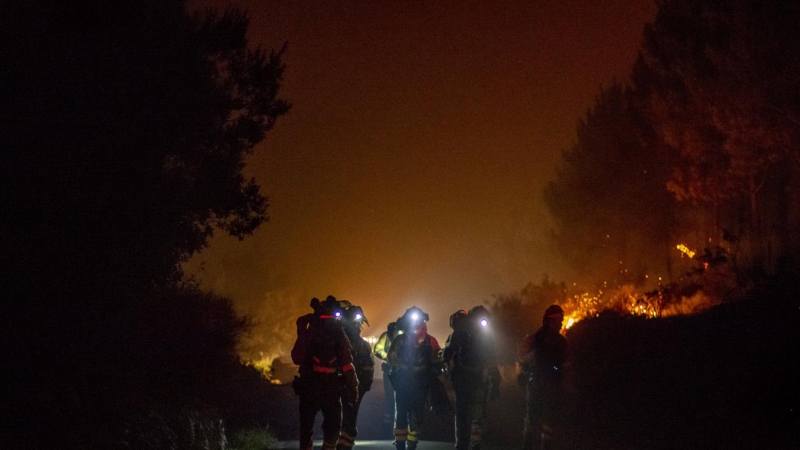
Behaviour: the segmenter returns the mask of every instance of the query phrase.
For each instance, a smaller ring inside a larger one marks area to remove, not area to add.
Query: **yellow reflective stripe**
[[[407,440],[408,433],[407,429],[394,429],[394,433],[395,441],[398,442],[403,442]]]

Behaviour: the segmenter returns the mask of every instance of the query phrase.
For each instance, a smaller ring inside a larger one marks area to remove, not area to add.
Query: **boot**
[[[394,442],[396,450],[406,450],[407,437],[408,433],[408,428],[394,428],[394,438],[395,438]]]

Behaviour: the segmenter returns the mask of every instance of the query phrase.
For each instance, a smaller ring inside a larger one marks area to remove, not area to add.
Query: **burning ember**
[[[695,252],[691,250],[684,244],[679,244],[675,247],[690,258],[694,258],[696,252]]]
[[[598,315],[602,310],[611,310],[619,313],[650,318],[667,317],[686,314],[692,314],[712,306],[718,302],[699,291],[690,297],[681,296],[677,297],[661,286],[661,277],[659,277],[658,289],[647,293],[639,292],[636,287],[629,285],[620,286],[615,290],[598,290],[596,294],[585,292],[570,296],[562,306],[565,312],[565,320],[564,333],[581,320],[585,318]],[[679,244],[675,247],[684,255],[694,259],[696,252],[691,250],[686,244]]]

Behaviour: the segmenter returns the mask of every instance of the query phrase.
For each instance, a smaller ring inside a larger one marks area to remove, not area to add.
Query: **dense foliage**
[[[676,238],[676,203],[665,187],[665,162],[643,144],[650,131],[645,118],[636,110],[630,90],[616,83],[600,91],[594,106],[578,124],[576,144],[563,153],[556,179],[549,183],[544,194],[545,201],[557,224],[556,239],[560,252],[578,271],[580,278],[603,277],[608,281],[618,284],[630,281],[642,283],[646,275],[667,274],[671,269],[672,243]],[[630,271],[620,278],[619,269]]]
[[[763,448],[784,449],[795,448],[798,441],[800,394],[796,381],[800,375],[800,316],[797,299],[799,286],[795,277],[771,278],[768,284],[753,291],[747,300],[717,306],[701,314],[660,319],[652,319],[606,312],[595,318],[580,322],[568,333],[574,364],[575,393],[566,403],[572,408],[564,418],[570,430],[584,430],[586,437],[600,436],[607,441],[594,448],[638,448],[661,449],[686,448]]]
[[[0,327],[3,331],[3,445],[16,448],[61,448],[170,447],[183,434],[225,441],[220,416],[235,421],[244,404],[231,405],[241,388],[255,396],[263,394],[265,380],[241,365],[234,350],[247,323],[235,314],[229,301],[181,283],[180,264],[206,245],[215,228],[243,238],[267,219],[267,201],[255,181],[244,177],[245,158],[290,107],[278,94],[283,72],[281,54],[247,46],[247,16],[235,10],[189,14],[181,0],[142,0],[123,2],[33,0],[25,2],[5,2],[0,10],[0,41],[4,62],[0,77],[0,211],[0,300]],[[184,441],[181,448],[197,448]]]
[[[595,280],[608,279],[609,264],[629,270],[629,281],[642,283],[644,274],[656,275],[675,282],[685,273],[673,264],[680,255],[675,246],[682,243],[698,253],[721,246],[731,257],[734,268],[742,279],[772,274],[795,261],[800,247],[795,231],[800,223],[800,197],[796,179],[800,165],[800,85],[796,77],[800,51],[797,28],[800,12],[796,2],[740,0],[729,2],[698,0],[661,1],[655,21],[646,28],[643,47],[632,73],[633,85],[624,87],[615,84],[603,89],[585,119],[579,123],[576,144],[565,151],[558,174],[545,191],[545,200],[557,223],[556,238],[562,251],[579,271]]]

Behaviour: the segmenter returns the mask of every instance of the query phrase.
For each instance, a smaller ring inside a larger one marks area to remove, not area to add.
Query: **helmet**
[[[344,311],[343,315],[343,319],[348,323],[365,323],[369,325],[368,321],[364,314],[363,309],[359,306],[348,306]]]
[[[329,295],[325,300],[321,302],[317,299],[312,299],[311,305],[315,310],[314,314],[321,319],[340,319],[342,316],[342,308],[340,302],[334,297]]]
[[[474,322],[482,327],[487,327],[489,324],[490,314],[488,310],[482,305],[478,305],[469,310],[468,315]]]
[[[423,311],[419,308],[414,306],[405,311],[402,317],[402,330],[411,329],[415,328],[415,323],[422,323],[427,322],[429,318],[428,314]]]
[[[468,315],[467,311],[463,310],[458,310],[450,316],[449,322],[451,329],[455,330],[462,325],[463,321]]]
[[[549,318],[561,316],[562,318],[564,315],[564,310],[558,305],[555,304],[550,306],[545,310],[543,317],[543,321]]]

